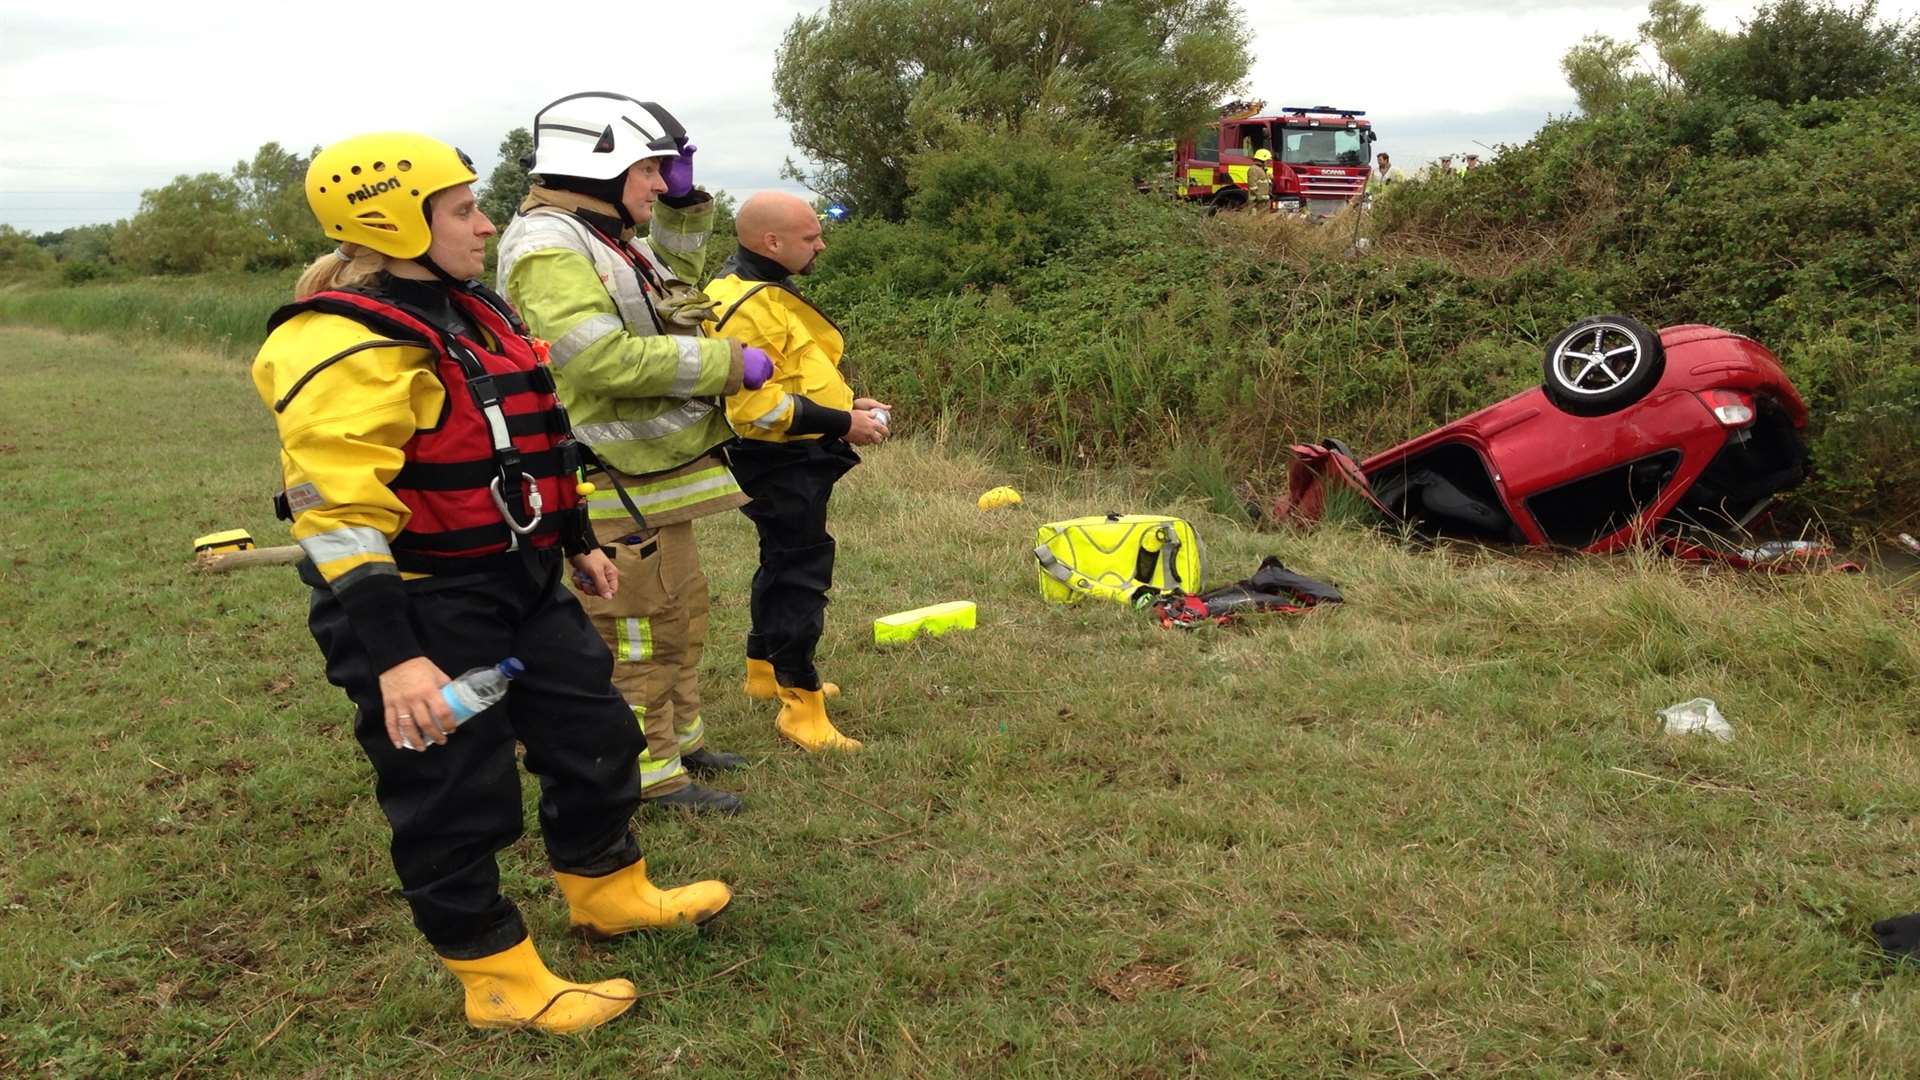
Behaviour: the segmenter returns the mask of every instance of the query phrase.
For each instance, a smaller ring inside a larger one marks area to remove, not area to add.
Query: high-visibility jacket
[[[650,244],[610,235],[605,226],[618,224],[611,207],[572,193],[557,193],[576,207],[564,209],[537,187],[501,236],[498,259],[501,288],[535,334],[552,342],[551,361],[561,398],[572,417],[575,433],[606,466],[640,481],[627,485],[627,494],[655,525],[737,506],[744,500],[722,460],[710,453],[733,437],[720,398],[740,387],[744,369],[739,343],[700,335],[697,321],[677,320],[668,298],[685,298],[701,263],[713,211],[710,199],[679,210],[658,202]],[[613,491],[597,491],[589,500],[595,518],[627,514]]]
[[[790,429],[804,407],[798,399],[837,410],[850,410],[855,396],[839,367],[846,346],[842,333],[828,317],[785,281],[755,280],[730,263],[729,272],[707,284],[705,292],[719,304],[718,315],[709,326],[709,333],[735,337],[768,353],[774,365],[773,375],[759,390],[740,389],[727,399],[728,416],[734,428],[745,438],[774,441],[821,437],[817,434],[791,434]]]
[[[327,291],[283,307],[269,319],[270,332],[251,369],[256,391],[276,415],[285,488],[277,501],[318,577],[337,595],[380,669],[422,654],[407,620],[402,577],[508,568],[529,549],[586,548],[573,473],[580,464],[549,372],[503,302],[487,294],[449,289],[446,296],[469,326],[457,333],[382,295]]]

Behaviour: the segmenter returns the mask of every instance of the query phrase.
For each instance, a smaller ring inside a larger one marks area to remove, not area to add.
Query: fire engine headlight
[[[1756,415],[1752,397],[1740,391],[1722,389],[1702,392],[1699,396],[1722,426],[1730,428],[1744,427],[1752,422]]]

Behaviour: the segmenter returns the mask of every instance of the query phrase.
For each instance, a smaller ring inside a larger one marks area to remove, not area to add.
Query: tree
[[[724,190],[712,191],[715,213],[712,229],[704,254],[703,278],[709,280],[718,274],[719,269],[738,247],[735,217],[737,202],[734,196]]]
[[[1717,88],[1730,96],[1753,97],[1787,106],[1812,99],[1835,100],[1874,93],[1898,81],[1912,81],[1920,64],[1920,29],[1910,24],[1879,22],[1875,0],[1865,0],[1856,7],[1842,8],[1827,0],[1778,0],[1761,8],[1724,53],[1715,71]]]
[[[187,274],[244,268],[261,251],[266,239],[248,212],[242,187],[231,178],[214,173],[204,173],[193,176],[180,175],[169,185],[143,193],[140,210],[113,239],[113,257],[138,272],[158,274]]]
[[[53,256],[39,245],[32,236],[7,225],[0,225],[0,278],[32,275],[50,269],[54,262]]]
[[[951,146],[961,128],[1001,125],[1017,128],[1035,114],[1097,130],[1107,140],[1125,143],[1178,136],[1212,115],[1217,101],[1240,88],[1250,63],[1243,15],[1231,0],[833,0],[825,13],[799,17],[789,26],[777,54],[774,75],[777,114],[790,122],[794,144],[820,165],[810,171],[788,162],[788,174],[825,194],[854,200],[866,215],[896,218],[905,210],[909,160],[919,152]]]
[[[109,276],[113,271],[111,251],[115,230],[126,227],[124,221],[118,224],[97,224],[72,227],[55,232],[42,233],[36,242],[56,260],[62,279],[72,285]]]
[[[1638,26],[1641,43],[1651,48],[1659,63],[1652,74],[1656,83],[1670,94],[1697,89],[1711,57],[1728,43],[1727,36],[1706,24],[1704,7],[1681,0],[1651,0],[1648,7],[1648,18]]]
[[[478,199],[480,208],[495,225],[503,229],[516,212],[531,186],[528,169],[522,159],[530,160],[534,147],[529,129],[522,127],[511,130],[499,145],[499,162],[490,174]]]
[[[109,258],[114,225],[103,223],[71,227],[57,231],[42,233],[36,242],[62,263],[78,261],[104,261]]]
[[[329,242],[320,232],[305,198],[305,175],[312,157],[295,154],[270,141],[259,148],[251,161],[236,162],[231,178],[238,192],[239,206],[260,238],[249,264],[255,268],[291,266],[307,262],[328,248]]]
[[[1561,66],[1584,114],[1597,115],[1618,109],[1637,90],[1654,89],[1674,96],[1697,88],[1717,53],[1726,46],[1727,37],[1706,24],[1704,7],[1681,0],[1650,0],[1647,19],[1639,24],[1637,40],[1629,42],[1601,34],[1590,34],[1563,55]],[[1645,58],[1650,51],[1654,61]]]
[[[1590,116],[1613,111],[1623,105],[1635,87],[1648,85],[1650,81],[1644,74],[1634,70],[1639,54],[1639,45],[1600,34],[1589,34],[1562,56],[1561,68],[1576,96],[1580,110]]]

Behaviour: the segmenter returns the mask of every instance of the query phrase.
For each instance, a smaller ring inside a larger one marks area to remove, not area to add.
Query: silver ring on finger
[[[412,720],[412,715],[405,713],[397,713],[397,719],[409,721]]]

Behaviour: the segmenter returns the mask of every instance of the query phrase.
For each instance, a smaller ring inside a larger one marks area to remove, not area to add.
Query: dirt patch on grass
[[[1179,965],[1157,965],[1138,960],[1109,973],[1094,975],[1089,980],[1091,986],[1119,1003],[1130,1003],[1144,993],[1177,989],[1186,984],[1186,978],[1180,973]]]

